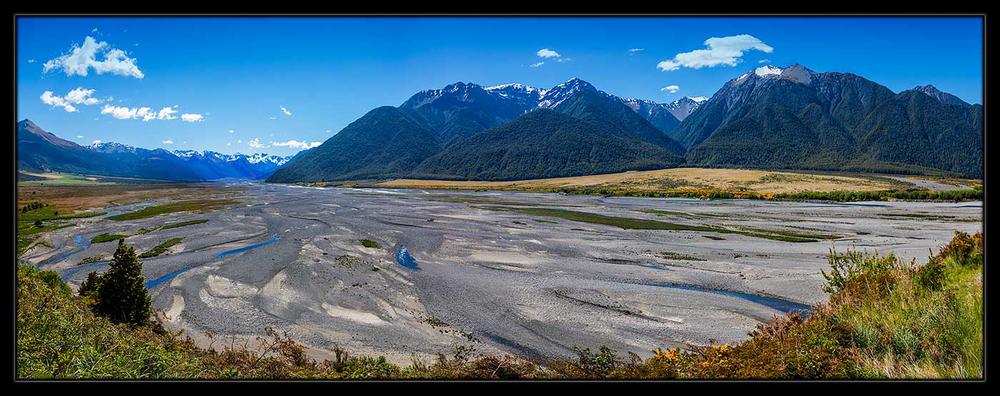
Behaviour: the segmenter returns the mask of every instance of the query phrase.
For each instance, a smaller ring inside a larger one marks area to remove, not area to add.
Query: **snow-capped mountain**
[[[916,86],[913,90],[926,94],[945,104],[968,106],[969,104],[956,96],[939,90],[932,85],[926,85],[922,86]]]
[[[55,171],[81,174],[181,181],[193,181],[227,179],[264,179],[292,158],[261,153],[245,154],[225,154],[211,151],[193,150],[181,150],[169,151],[161,148],[147,149],[114,142],[101,142],[83,146],[60,138],[43,130],[29,120],[22,120],[18,125],[18,165],[21,169],[40,171]]]
[[[682,121],[699,107],[703,103],[709,99],[709,98],[702,96],[695,97],[684,97],[675,101],[665,105],[668,112],[680,121]]]
[[[736,166],[784,169],[863,169],[867,172],[926,167],[977,177],[982,173],[982,106],[946,104],[954,100],[932,87],[922,87],[897,93],[882,85],[852,73],[836,72],[816,72],[796,64],[787,67],[765,66],[753,69],[728,82],[686,119],[674,132],[674,137],[688,148],[687,165],[719,167]]]
[[[265,153],[259,153],[245,154],[241,153],[231,154],[225,154],[212,151],[190,150],[176,150],[171,153],[181,159],[202,178],[208,180],[213,180],[230,178],[243,179],[261,179],[265,178],[287,162],[292,157],[278,156]]]
[[[85,147],[92,150],[104,153],[136,153],[137,149],[136,147],[115,142],[97,142]]]
[[[558,106],[564,101],[579,92],[588,91],[599,92],[606,95],[607,94],[597,90],[593,85],[583,80],[574,77],[568,81],[545,91],[541,96],[537,106],[539,108],[545,108],[552,109]]]

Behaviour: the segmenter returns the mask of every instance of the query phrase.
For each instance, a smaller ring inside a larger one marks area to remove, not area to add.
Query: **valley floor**
[[[626,198],[504,192],[447,192],[412,189],[318,188],[254,184],[242,186],[239,204],[204,213],[177,213],[118,221],[101,216],[77,220],[74,225],[49,232],[21,257],[41,268],[54,270],[75,286],[92,270],[102,271],[116,244],[90,241],[101,234],[120,234],[141,253],[160,249],[163,253],[143,259],[143,271],[153,296],[153,308],[165,312],[167,326],[182,329],[205,346],[250,341],[270,326],[306,345],[316,358],[330,358],[335,345],[361,355],[386,355],[391,361],[407,364],[413,356],[428,357],[464,344],[484,353],[501,352],[536,358],[572,357],[572,348],[603,345],[649,357],[655,348],[742,341],[757,324],[825,300],[820,272],[831,247],[867,249],[922,259],[951,239],[955,230],[973,233],[982,229],[982,203],[898,202],[835,203]],[[109,208],[110,213],[129,213],[159,203],[153,199]],[[841,176],[816,176],[840,181]]]
[[[569,191],[598,188],[636,192],[705,191],[741,192],[773,195],[803,193],[821,193],[839,191],[863,192],[896,190],[917,188],[933,191],[947,191],[972,188],[977,182],[963,179],[945,179],[914,176],[890,176],[734,169],[710,168],[672,168],[647,171],[635,171],[611,174],[514,181],[462,181],[399,179],[375,184],[379,187],[511,191]]]

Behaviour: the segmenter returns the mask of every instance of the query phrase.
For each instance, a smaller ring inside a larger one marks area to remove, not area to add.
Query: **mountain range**
[[[576,77],[546,90],[517,83],[489,86],[460,82],[416,93],[397,107],[383,106],[372,110],[318,146],[290,157],[187,151],[148,150],[112,143],[84,147],[46,132],[27,119],[18,123],[18,165],[20,169],[173,180],[265,179],[270,182],[338,181],[405,177],[462,180],[512,180],[606,173],[684,166],[925,174],[942,174],[982,178],[984,109],[927,84],[897,93],[877,83],[851,73],[813,71],[799,64],[782,68],[767,64],[728,81],[712,97],[685,97],[669,104],[611,95]]]
[[[517,83],[486,87],[462,82],[415,94],[397,108],[377,108],[332,137],[310,153],[290,162],[267,179],[272,182],[333,181],[367,178],[411,177],[432,179],[509,180],[565,176],[681,166],[848,171],[892,173],[939,173],[969,177],[982,177],[983,108],[927,85],[898,93],[853,73],[815,72],[799,64],[783,68],[769,65],[749,71],[723,85],[712,97],[686,97],[672,103],[617,97],[577,78],[544,90]],[[384,128],[394,125],[403,126],[391,133]]]
[[[111,142],[82,146],[64,139],[44,130],[30,120],[26,119],[17,123],[17,165],[19,170],[39,172],[56,172],[177,181],[198,181],[228,179],[240,179],[263,180],[293,157],[275,156],[263,153],[245,154],[225,154],[209,151],[147,149]]]

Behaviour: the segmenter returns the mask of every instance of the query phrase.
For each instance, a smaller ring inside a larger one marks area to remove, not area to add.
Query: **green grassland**
[[[156,246],[149,251],[143,253],[138,256],[140,258],[146,258],[155,257],[167,251],[171,247],[181,242],[183,238],[175,237],[176,238],[171,238]]]
[[[68,220],[85,218],[103,215],[106,212],[88,212],[66,213],[61,212],[50,206],[33,207],[45,204],[35,202],[34,206],[28,206],[18,209],[16,213],[17,217],[16,223],[17,227],[17,246],[16,244],[17,255],[19,255],[31,245],[43,233],[75,225]]]
[[[150,206],[137,211],[109,217],[108,219],[117,221],[143,219],[165,214],[180,212],[191,212],[200,213],[221,208],[239,203],[239,201],[234,199],[205,199],[201,200],[190,200],[173,202],[159,205]]]

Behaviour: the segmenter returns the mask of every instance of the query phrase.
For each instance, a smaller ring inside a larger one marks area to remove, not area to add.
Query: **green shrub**
[[[96,308],[98,312],[116,323],[127,323],[133,325],[141,325],[148,322],[151,314],[151,299],[144,284],[145,280],[141,273],[142,264],[136,255],[133,247],[125,244],[123,240],[119,240],[118,246],[115,252],[108,271],[102,277],[98,291],[98,302]]]

